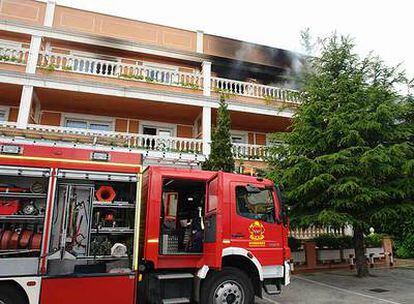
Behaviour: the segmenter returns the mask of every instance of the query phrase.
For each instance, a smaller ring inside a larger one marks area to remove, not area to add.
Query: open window
[[[165,178],[163,181],[162,202],[161,206],[160,253],[164,255],[175,254],[193,254],[202,253],[203,249],[205,201],[205,192],[206,194],[205,182],[186,179]]]

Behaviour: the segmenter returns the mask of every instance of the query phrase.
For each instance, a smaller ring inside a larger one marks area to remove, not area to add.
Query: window
[[[85,121],[75,120],[71,119],[67,119],[66,122],[65,126],[67,127],[74,128],[78,128],[87,129],[87,122]]]
[[[209,185],[208,200],[208,206],[207,211],[209,212],[213,211],[217,209],[218,201],[218,178],[215,178],[215,179],[211,181]]]
[[[7,122],[9,118],[10,108],[6,106],[0,106],[0,122]]]
[[[106,131],[110,131],[110,125],[106,123],[92,122],[89,125],[89,129],[95,130]]]
[[[232,143],[237,144],[242,144],[247,143],[246,136],[246,134],[240,133],[231,132],[231,139]]]
[[[7,121],[7,116],[8,116],[6,111],[4,110],[0,110],[0,122],[4,122]]]
[[[143,134],[148,135],[157,135],[161,137],[169,137],[173,136],[173,129],[169,128],[153,126],[143,126]]]
[[[100,121],[95,121],[91,120],[91,121],[83,119],[77,119],[67,118],[65,122],[65,127],[76,128],[87,129],[101,131],[111,131],[111,124],[110,122]]]
[[[5,49],[12,48],[20,48],[22,45],[23,44],[15,41],[7,40],[0,39],[0,44],[3,46],[1,47]]]
[[[250,219],[266,221],[266,222],[275,223],[275,206],[274,202],[273,193],[271,189],[267,188],[260,188],[250,185],[245,186],[236,186],[236,200],[237,214]]]

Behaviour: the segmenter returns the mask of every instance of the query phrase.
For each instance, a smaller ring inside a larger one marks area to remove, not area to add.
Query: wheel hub
[[[232,280],[228,280],[220,284],[216,289],[214,293],[214,297],[215,301],[216,304],[243,304],[244,302],[244,293],[242,288],[238,282]]]

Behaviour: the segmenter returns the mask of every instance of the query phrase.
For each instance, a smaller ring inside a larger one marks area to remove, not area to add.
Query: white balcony
[[[170,69],[149,67],[124,63],[121,61],[128,58],[117,58],[117,61],[102,60],[85,57],[41,51],[38,60],[38,67],[51,72],[56,71],[61,71],[105,77],[116,78],[126,80],[160,84],[188,88],[194,90],[203,90],[203,77],[200,72],[190,73],[175,71]],[[242,96],[262,99],[265,104],[274,101],[296,104],[300,103],[299,99],[298,92],[290,89],[247,82],[217,77],[210,77],[211,92],[225,92],[237,96]],[[14,47],[4,44],[0,44],[0,62],[21,65],[25,65],[29,54],[29,50],[21,47]]]
[[[202,139],[174,137],[166,137],[140,134],[106,131],[102,131],[83,129],[32,124],[29,124],[26,129],[22,129],[16,128],[16,123],[4,122],[0,124],[0,131],[3,135],[8,136],[23,137],[27,139],[39,139],[46,140],[50,142],[63,142],[94,146],[95,147],[111,147],[112,149],[129,150],[136,150],[142,152],[150,151],[171,152],[193,154],[202,154]]]
[[[171,86],[175,86],[198,90],[203,90],[203,77],[201,73],[189,73],[174,71],[170,69],[147,67],[141,65],[137,65],[122,63],[123,58],[118,58],[117,62],[70,55],[47,52],[40,52],[38,64],[39,67],[49,71],[61,71],[98,76],[116,78],[133,81],[161,84]],[[242,96],[262,99],[264,103],[275,101],[297,104],[299,100],[297,91],[278,87],[234,80],[216,77],[211,77],[211,92],[226,92],[238,96]]]
[[[98,148],[106,147],[113,150],[134,150],[144,153],[150,151],[192,154],[199,155],[204,157],[202,150],[202,139],[175,137],[167,137],[141,134],[110,131],[101,131],[77,128],[62,127],[33,124],[29,124],[26,129],[20,129],[16,127],[16,123],[10,122],[2,122],[0,125],[0,134],[4,136],[12,136],[18,138],[24,138],[30,140],[45,140],[51,142],[64,143],[72,145],[86,145]],[[233,144],[232,148],[235,159],[248,160],[256,160],[261,161],[265,160],[266,152],[266,146],[246,144]]]

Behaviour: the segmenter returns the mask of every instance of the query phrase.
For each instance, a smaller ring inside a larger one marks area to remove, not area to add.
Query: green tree
[[[381,231],[393,236],[397,256],[404,258],[414,258],[414,210],[401,210],[399,213],[397,209],[397,212],[390,212],[388,216],[384,220],[377,223],[376,230]],[[414,98],[410,94],[405,104],[404,119],[400,122],[405,123],[411,135],[410,142],[414,143]],[[406,174],[412,176],[414,171],[414,160],[410,159],[403,168],[403,169]]]
[[[413,208],[414,179],[413,178],[414,159],[412,116],[407,115],[407,106],[410,100],[409,96],[402,96],[396,88],[401,84],[407,84],[404,74],[399,72],[397,68],[388,68],[377,58],[370,56],[361,59],[354,51],[354,46],[350,38],[333,36],[321,41],[321,55],[308,59],[308,67],[304,69],[303,84],[301,94],[302,103],[295,115],[291,132],[285,135],[286,145],[272,149],[269,162],[271,169],[270,176],[283,182],[287,201],[292,207],[292,224],[304,227],[312,225],[341,227],[345,225],[352,225],[354,230],[353,242],[356,254],[356,268],[358,277],[369,275],[364,250],[364,237],[370,226],[376,226],[399,214],[410,212]]]
[[[211,148],[211,152],[209,158],[203,165],[203,169],[208,170],[212,170],[216,171],[221,170],[227,172],[233,172],[235,169],[235,162],[233,156],[232,149],[231,136],[230,132],[231,124],[230,116],[225,99],[225,95],[221,93],[220,97],[219,106],[217,114],[216,126],[213,128],[212,137]]]

